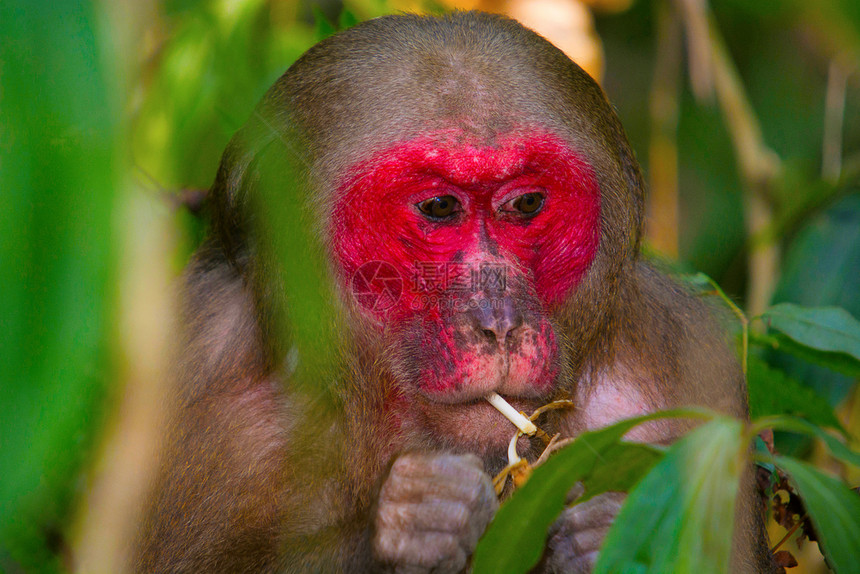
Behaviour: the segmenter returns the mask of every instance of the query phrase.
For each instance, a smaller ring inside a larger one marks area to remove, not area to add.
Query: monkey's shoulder
[[[676,405],[697,404],[742,416],[746,415],[746,391],[736,346],[737,327],[732,325],[733,317],[726,303],[715,294],[695,290],[692,283],[664,271],[652,263],[638,263],[632,276],[635,282],[622,299],[622,319],[629,327],[624,333],[617,356],[620,363],[635,366],[639,373],[658,387],[672,390],[667,394]]]

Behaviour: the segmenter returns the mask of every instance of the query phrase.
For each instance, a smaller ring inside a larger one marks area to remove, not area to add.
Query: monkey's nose
[[[483,334],[488,340],[503,346],[510,334],[523,324],[523,317],[516,305],[508,296],[499,298],[483,298],[476,301],[475,307],[470,311],[475,321],[475,328]]]

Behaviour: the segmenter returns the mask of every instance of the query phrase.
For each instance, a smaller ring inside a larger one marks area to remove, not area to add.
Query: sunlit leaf
[[[637,572],[664,573],[668,572],[723,573],[729,571],[735,504],[740,477],[748,461],[744,455],[748,447],[743,441],[743,424],[736,419],[718,418],[696,429],[673,445],[664,457],[632,491],[607,536],[594,573]]]

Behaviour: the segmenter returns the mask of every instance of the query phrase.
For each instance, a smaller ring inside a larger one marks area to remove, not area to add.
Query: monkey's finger
[[[559,549],[551,554],[543,571],[547,573],[572,574],[588,574],[592,572],[598,556],[598,552],[594,551],[583,554],[578,554],[575,549],[571,548]]]
[[[565,524],[574,530],[579,531],[594,528],[600,528],[610,526],[620,510],[626,497],[624,493],[611,492],[599,495],[589,500],[565,510],[558,522]]]
[[[474,509],[486,503],[496,497],[490,495],[493,488],[488,476],[476,477],[470,482],[447,482],[438,480],[434,478],[419,478],[405,477],[398,474],[392,474],[386,481],[380,494],[380,500],[419,502],[426,500],[444,499],[461,502]]]
[[[464,480],[473,480],[485,474],[482,463],[478,457],[471,454],[459,455],[444,453],[406,453],[397,458],[390,472],[404,476],[419,477],[433,476],[453,482]]]
[[[470,511],[463,503],[446,500],[429,500],[418,503],[412,502],[391,502],[380,505],[377,517],[377,528],[408,531],[435,531],[453,533],[466,532],[470,519]]]

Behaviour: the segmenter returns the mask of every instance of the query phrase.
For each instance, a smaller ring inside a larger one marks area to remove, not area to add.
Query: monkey
[[[373,19],[333,35],[311,48],[273,85],[225,151],[209,195],[211,232],[184,273],[182,334],[160,465],[131,555],[136,572],[462,572],[499,505],[490,478],[506,465],[506,450],[515,428],[482,399],[494,391],[525,414],[555,399],[571,399],[573,409],[546,413],[539,424],[549,433],[572,437],[629,416],[677,406],[702,405],[739,417],[747,416],[745,381],[713,309],[641,257],[644,193],[643,176],[618,119],[601,88],[555,46],[509,18],[478,12],[456,12],[442,16],[394,15]],[[608,493],[565,510],[550,531],[537,572],[590,572],[624,494]],[[290,316],[305,303],[288,288],[318,271],[333,310],[326,351],[333,367],[303,368],[312,357],[291,333]],[[734,541],[733,572],[773,571],[751,489],[744,486]],[[263,195],[276,198],[310,233],[313,249],[290,257],[296,268],[281,273],[268,241],[290,231],[272,228]],[[695,424],[682,418],[642,424],[627,438],[668,445]],[[541,452],[541,441],[524,436],[516,442],[520,455],[533,461]]]

